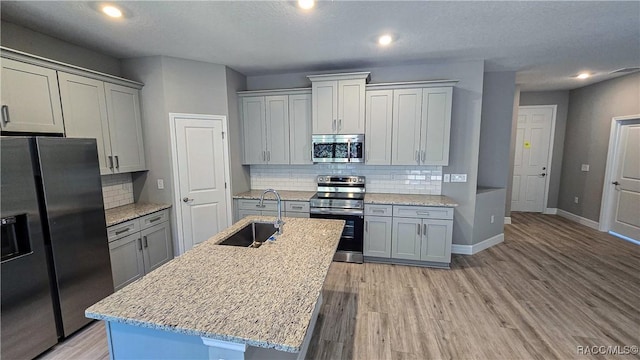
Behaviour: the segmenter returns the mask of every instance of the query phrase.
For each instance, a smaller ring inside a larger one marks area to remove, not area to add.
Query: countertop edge
[[[130,216],[126,216],[118,219],[114,221],[106,221],[106,226],[109,227],[113,226],[129,221],[157,212],[171,208],[173,206],[170,204],[145,204],[143,205],[157,206],[150,210],[146,210],[138,211],[132,210],[134,213]],[[117,211],[118,207],[114,208],[108,209],[105,210],[105,220],[107,216],[106,214],[109,212]],[[136,205],[135,203],[133,204],[127,204],[130,205]],[[126,204],[121,207],[127,206]]]

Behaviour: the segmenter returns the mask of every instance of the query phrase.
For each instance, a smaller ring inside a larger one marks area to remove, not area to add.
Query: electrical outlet
[[[451,174],[451,182],[466,182],[467,180],[467,174]]]
[[[495,216],[493,215],[491,215],[490,220],[491,223],[493,224],[495,220]]]
[[[164,183],[163,179],[157,179],[157,188],[160,189],[164,189]]]
[[[443,182],[447,183],[450,182],[450,174],[444,174],[443,177]]]
[[[575,196],[577,197],[574,197],[574,203],[577,204],[579,203],[579,197]]]
[[[581,171],[586,172],[590,171],[590,165],[588,164],[582,164],[581,167]]]

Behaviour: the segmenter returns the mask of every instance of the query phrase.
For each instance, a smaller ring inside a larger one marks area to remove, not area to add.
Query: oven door
[[[330,211],[322,209],[323,210],[312,210],[310,216],[312,218],[332,219],[343,220],[346,222],[340,239],[334,261],[361,263],[363,262],[363,239],[364,217],[362,214],[357,215],[349,214],[343,214],[327,213]]]

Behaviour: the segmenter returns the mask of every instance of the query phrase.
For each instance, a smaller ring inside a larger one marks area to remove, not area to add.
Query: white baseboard
[[[513,223],[511,221],[511,217],[505,217],[504,220],[504,224],[509,224]]]
[[[472,245],[464,245],[452,244],[452,254],[472,255],[477,253],[488,248],[503,242],[504,240],[504,233],[502,233]]]
[[[556,215],[558,213],[558,209],[556,208],[547,208],[543,211],[543,215],[544,214]]]
[[[557,209],[557,215],[586,226],[592,228],[596,230],[599,230],[599,223],[595,221],[588,219],[582,217],[566,211],[561,209]]]

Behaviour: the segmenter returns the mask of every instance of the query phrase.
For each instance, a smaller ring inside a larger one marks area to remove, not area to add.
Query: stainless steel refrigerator
[[[0,173],[1,181],[0,206],[2,252],[1,269],[1,357],[7,359],[33,358],[91,321],[84,316],[85,309],[113,292],[113,287],[96,143],[95,139],[76,139],[45,137],[0,137]]]

